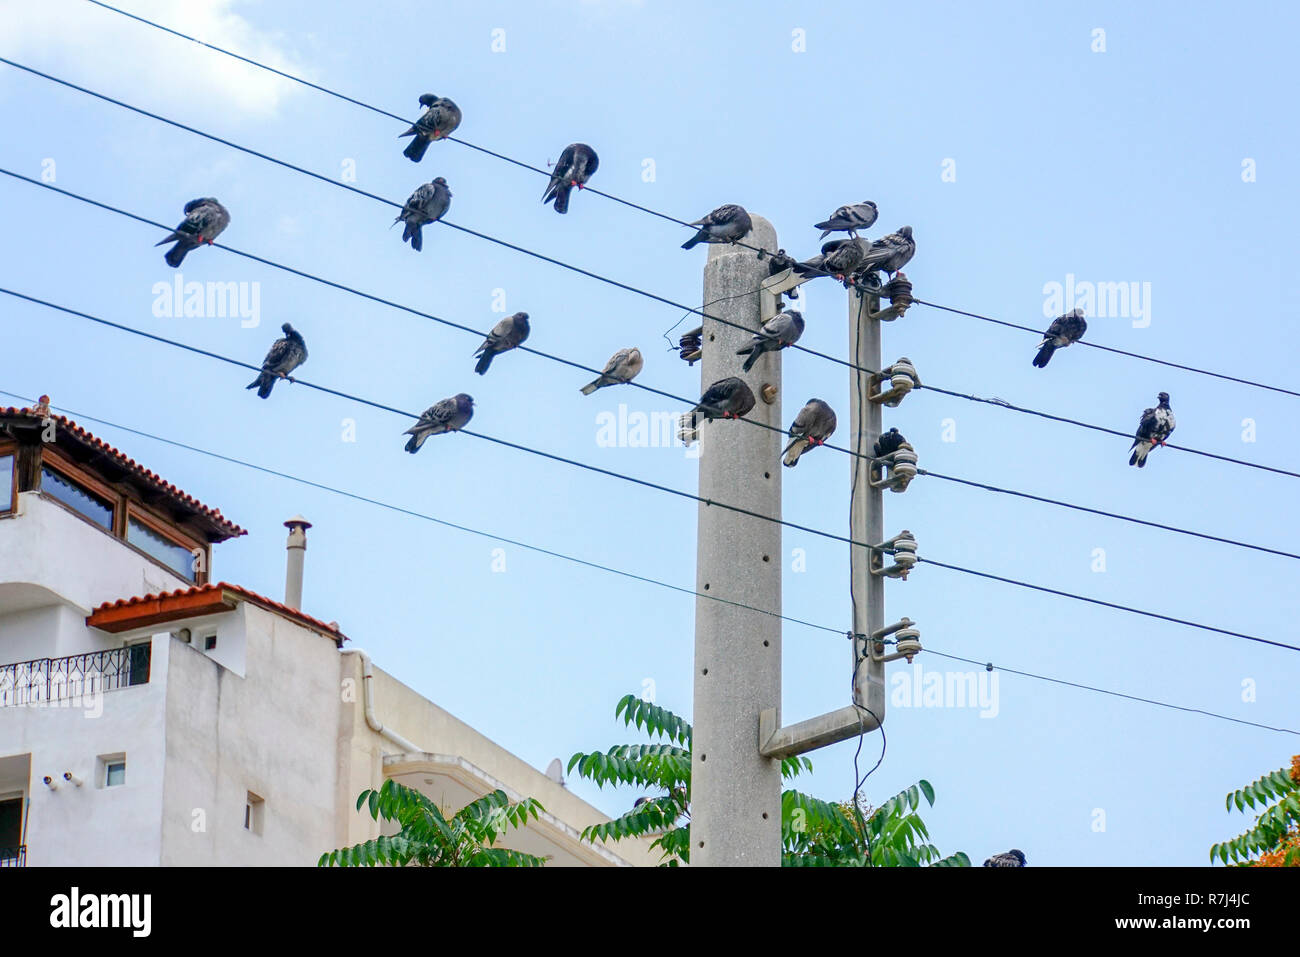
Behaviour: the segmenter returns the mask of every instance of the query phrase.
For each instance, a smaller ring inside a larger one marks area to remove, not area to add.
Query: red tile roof
[[[112,633],[119,633],[151,625],[203,616],[233,609],[239,601],[246,601],[293,621],[334,640],[338,645],[347,640],[336,623],[326,623],[301,611],[237,585],[223,582],[179,589],[174,591],[116,600],[98,605],[86,619],[87,625]]]

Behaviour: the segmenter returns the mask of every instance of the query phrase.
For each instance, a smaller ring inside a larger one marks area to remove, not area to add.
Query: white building
[[[44,405],[30,409],[0,409],[0,865],[314,865],[323,852],[377,836],[380,826],[355,808],[356,795],[390,777],[428,794],[448,813],[497,788],[540,801],[547,813],[504,839],[503,846],[550,856],[552,865],[648,865],[658,860],[643,842],[594,846],[578,838],[582,828],[608,819],[596,809],[379,669],[336,626],[238,586],[208,581],[212,545],[245,533],[238,526]],[[302,551],[290,549],[288,601],[300,604]],[[304,542],[305,521],[291,524],[290,544]]]

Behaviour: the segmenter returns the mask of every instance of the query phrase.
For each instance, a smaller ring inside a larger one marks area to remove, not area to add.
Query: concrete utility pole
[[[760,713],[779,709],[781,694],[781,619],[705,598],[697,598],[696,614],[691,809],[691,864],[706,866],[779,866],[781,861],[781,763],[759,752]],[[705,269],[703,311],[743,327],[738,328],[707,318],[703,320],[701,391],[723,377],[742,376],[759,400],[747,418],[781,428],[781,352],[767,353],[746,376],[736,352],[776,309],[777,297],[760,288],[770,268],[753,250],[731,245],[711,245]],[[777,613],[781,613],[782,525],[701,503],[698,514],[697,592]],[[699,496],[779,519],[781,515],[781,433],[720,419],[700,425]],[[778,248],[774,227],[762,217],[752,216],[753,230],[743,241],[773,252]],[[768,384],[777,389],[770,403],[763,396]]]

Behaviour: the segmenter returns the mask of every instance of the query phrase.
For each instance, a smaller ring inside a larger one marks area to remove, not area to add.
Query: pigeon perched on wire
[[[425,94],[419,97],[419,103],[427,109],[410,128],[398,137],[414,136],[414,140],[403,150],[403,155],[415,162],[421,162],[430,143],[450,135],[460,124],[462,117],[461,110],[451,99],[430,94]]]
[[[741,239],[750,232],[752,225],[751,217],[744,208],[735,204],[727,204],[717,208],[704,217],[688,225],[700,227],[696,235],[681,246],[682,249],[690,249],[702,242],[712,244],[731,243]]]
[[[805,321],[800,311],[790,310],[780,313],[765,322],[759,331],[753,334],[751,342],[737,351],[737,355],[748,355],[742,367],[744,372],[749,372],[757,361],[767,352],[778,351],[796,343],[805,330]]]
[[[1056,350],[1067,347],[1082,338],[1088,327],[1081,308],[1075,308],[1070,312],[1053,320],[1045,333],[1032,364],[1038,368],[1045,368]]]
[[[394,222],[404,222],[403,242],[409,241],[414,251],[422,251],[422,227],[441,219],[448,210],[452,196],[444,178],[438,176],[432,182],[419,186],[408,199]]]
[[[281,327],[286,336],[275,341],[266,355],[259,376],[245,388],[249,389],[258,388],[258,397],[265,399],[269,397],[276,381],[280,379],[294,381],[289,374],[302,365],[309,358],[304,339],[287,321]]]
[[[530,333],[529,318],[527,313],[519,312],[503,319],[495,325],[475,354],[479,358],[474,371],[481,376],[485,374],[495,356],[515,348],[525,341]]]
[[[631,381],[643,369],[644,361],[640,350],[634,347],[618,350],[607,362],[599,377],[581,388],[582,395],[590,395],[599,389]]]
[[[1147,456],[1156,445],[1164,445],[1176,426],[1176,420],[1170,406],[1169,394],[1161,391],[1158,395],[1158,405],[1154,408],[1148,408],[1143,411],[1133,444],[1129,464],[1141,468],[1145,467]]]
[[[794,467],[803,453],[813,447],[823,445],[835,430],[837,422],[835,413],[827,403],[817,398],[811,398],[797,415],[789,430],[791,440],[784,451],[783,464],[787,467]]]
[[[550,181],[542,199],[543,203],[552,202],[556,212],[562,214],[567,213],[569,199],[573,186],[582,189],[598,168],[598,156],[590,146],[582,143],[576,143],[568,146],[563,150],[552,171]]]
[[[833,231],[847,231],[853,238],[857,239],[857,230],[870,228],[879,216],[875,202],[863,201],[862,203],[842,206],[836,209],[827,220],[816,224],[814,228],[823,230],[819,239],[823,239]]]
[[[908,442],[896,427],[881,434],[873,446],[872,453],[875,458],[880,459],[893,453]]]
[[[406,451],[413,454],[419,450],[429,436],[461,430],[472,418],[474,401],[471,396],[461,393],[453,397],[443,399],[433,405],[420,416],[416,424],[403,433],[411,436],[404,447]]]
[[[230,219],[229,211],[215,198],[208,197],[192,200],[184,206],[185,218],[169,236],[154,245],[159,246],[171,242],[176,243],[165,255],[165,262],[174,268],[179,267],[188,252],[205,242],[211,245],[219,234],[228,226]]]
[[[822,270],[848,285],[852,280],[853,276],[864,264],[872,247],[869,241],[855,237],[823,245]]]
[[[872,242],[864,258],[861,269],[868,272],[883,271],[893,275],[903,268],[914,256],[916,249],[911,226],[903,226],[897,232],[889,234]]]
[[[1026,858],[1022,851],[1016,849],[1012,849],[1005,853],[995,855],[985,860],[983,867],[1026,867]]]
[[[701,417],[710,420],[721,418],[740,418],[752,410],[755,404],[755,396],[747,384],[739,377],[727,377],[712,384],[704,393],[696,407],[681,418],[679,436],[688,446],[699,438],[698,426]]]

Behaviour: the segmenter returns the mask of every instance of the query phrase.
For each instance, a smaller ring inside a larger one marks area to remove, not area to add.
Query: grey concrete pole
[[[778,618],[700,597],[696,607],[690,862],[697,866],[779,866],[781,861],[781,763],[759,753],[759,714],[765,709],[779,709],[781,692],[781,630]],[[759,289],[770,264],[742,246],[712,245],[704,273],[704,311],[745,327],[740,329],[706,318],[703,323],[701,390],[728,376],[742,376],[759,399],[748,418],[781,428],[781,352],[766,354],[746,376],[737,351],[775,310],[776,297]],[[782,556],[781,525],[701,503],[698,514],[697,591],[780,614]],[[782,434],[733,421],[718,420],[700,425],[699,495],[776,518],[781,516]],[[753,230],[744,242],[772,251],[777,249],[776,231],[766,219],[752,215]],[[778,388],[771,404],[762,398],[766,384]]]

